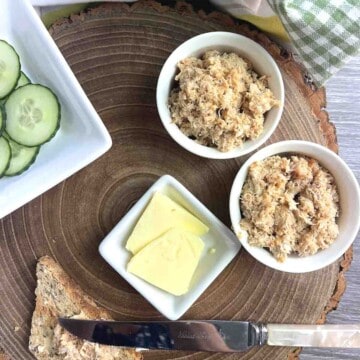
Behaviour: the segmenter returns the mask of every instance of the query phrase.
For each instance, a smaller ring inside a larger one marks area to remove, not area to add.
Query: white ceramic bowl
[[[235,235],[188,190],[172,176],[165,175],[153,184],[150,188],[105,238],[99,246],[99,251],[102,257],[127,281],[160,312],[171,320],[175,320],[182,316],[197,299],[233,259],[240,249],[240,244]],[[203,252],[196,270],[192,279],[189,292],[181,296],[175,296],[160,289],[132,274],[127,272],[126,268],[131,256],[130,252],[126,250],[125,244],[139,218],[156,191],[168,196],[193,214],[209,227],[209,232],[201,237],[205,245]],[[210,249],[215,249],[214,254]]]
[[[295,141],[284,141],[273,144],[264,148],[257,152],[248,159],[241,168],[235,178],[230,195],[230,213],[232,225],[236,234],[241,234],[239,241],[247,251],[260,262],[272,268],[286,272],[297,273],[304,273],[320,269],[336,261],[350,246],[354,240],[359,229],[360,223],[360,195],[359,186],[355,177],[350,169],[340,157],[328,149],[322,146],[311,142],[293,140]],[[249,166],[256,161],[261,160],[276,154],[288,153],[304,155],[315,159],[334,176],[338,188],[340,199],[340,215],[338,220],[339,228],[339,235],[332,245],[328,248],[320,251],[312,256],[302,257],[295,255],[290,255],[284,263],[277,262],[270,252],[262,248],[249,245],[247,239],[247,233],[240,228],[241,213],[239,200],[243,185],[247,175]]]
[[[18,176],[0,178],[0,219],[33,199],[70,176],[96,159],[109,149],[112,143],[111,138],[100,118],[91,104],[61,53],[29,1],[25,0],[0,0],[0,7],[1,20],[0,25],[0,39],[4,39],[13,45],[20,57],[22,69],[34,83],[40,83],[49,87],[57,94],[61,105],[61,120],[60,129],[52,140],[42,146],[35,163],[25,172]]]
[[[158,111],[162,122],[171,137],[180,145],[189,151],[203,157],[217,159],[226,159],[238,157],[246,154],[254,150],[263,144],[270,136],[274,131],[278,124],[283,110],[284,98],[284,88],[281,74],[275,62],[268,52],[258,44],[248,38],[238,34],[226,32],[209,32],[193,37],[185,42],[173,51],[164,64],[158,79],[156,98]],[[266,115],[263,132],[257,140],[246,141],[242,147],[239,147],[227,152],[221,152],[216,149],[201,145],[192,140],[182,133],[178,126],[172,122],[168,102],[170,92],[174,85],[174,78],[177,72],[177,63],[181,60],[190,56],[199,57],[209,50],[216,50],[227,52],[234,52],[247,59],[252,63],[256,72],[261,75],[265,75],[269,76],[269,87],[273,91],[274,95],[280,102],[280,106],[272,108]]]

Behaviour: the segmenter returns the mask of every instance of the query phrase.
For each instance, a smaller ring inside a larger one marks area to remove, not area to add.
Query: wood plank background
[[[327,102],[327,109],[330,119],[336,125],[340,156],[346,161],[355,174],[358,181],[360,181],[360,56],[350,62],[326,84]],[[327,323],[360,323],[360,235],[359,233],[354,243],[354,257],[350,269],[346,274],[347,288],[341,300],[337,310],[330,313],[327,317]],[[360,360],[360,349],[304,349],[300,356],[300,360]]]

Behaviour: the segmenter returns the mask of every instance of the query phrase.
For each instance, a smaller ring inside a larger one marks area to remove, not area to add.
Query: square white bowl
[[[49,142],[43,145],[35,162],[27,171],[18,176],[0,178],[0,219],[38,196],[89,164],[109,149],[112,143],[111,138],[101,120],[54,42],[29,1],[25,0],[0,0],[0,7],[1,20],[0,25],[0,38],[12,44],[20,57],[22,69],[30,78],[33,83],[38,83],[48,86],[55,92],[59,99],[62,113],[60,128],[55,137]]]
[[[99,251],[102,257],[130,284],[160,312],[170,320],[175,320],[181,317],[233,259],[240,249],[240,243],[234,234],[192,194],[174,178],[166,174],[153,184],[149,189],[105,238],[99,246]],[[189,292],[181,296],[176,296],[166,292],[127,272],[126,267],[132,255],[125,247],[126,242],[139,218],[145,209],[153,195],[157,191],[169,197],[192,213],[209,227],[209,232],[201,237],[205,245],[200,261],[192,279]],[[212,254],[211,248],[217,250]]]

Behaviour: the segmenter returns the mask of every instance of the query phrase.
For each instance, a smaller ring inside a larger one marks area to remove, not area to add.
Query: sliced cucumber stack
[[[0,177],[2,177],[8,168],[10,163],[11,155],[11,149],[9,143],[4,137],[0,137]]]
[[[11,157],[9,165],[7,169],[4,173],[5,176],[11,176],[18,175],[22,173],[30,167],[35,161],[40,149],[40,146],[34,147],[28,147],[18,144],[7,137],[6,133],[4,136],[7,139],[11,149]]]
[[[12,46],[5,41],[0,39],[0,99],[5,98],[16,86],[18,82],[20,75],[20,60],[18,55]]]
[[[5,176],[14,176],[22,173],[30,167],[34,162],[39,152],[40,146],[51,139],[56,133],[60,125],[61,109],[57,96],[48,88],[39,84],[32,84],[26,74],[21,71],[21,66],[19,57],[14,48],[5,41],[0,39],[0,177]]]
[[[12,140],[22,145],[31,147],[40,145],[50,140],[56,133],[60,124],[60,105],[56,96],[49,88],[38,84],[29,84],[20,87],[12,92],[7,99],[4,105],[6,116],[5,130]]]

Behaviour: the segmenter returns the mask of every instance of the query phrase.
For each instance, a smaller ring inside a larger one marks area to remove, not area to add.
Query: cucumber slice
[[[31,83],[30,79],[28,78],[26,74],[21,71],[20,76],[15,89],[20,87]]]
[[[5,98],[16,86],[20,76],[20,60],[18,55],[12,46],[3,40],[0,40],[0,99]]]
[[[0,137],[0,177],[2,177],[5,172],[8,168],[10,163],[11,155],[11,149],[9,143],[4,137]]]
[[[28,84],[13,91],[9,96],[5,103],[5,111],[6,117],[5,130],[12,140],[22,145],[31,147],[40,145],[50,140],[56,133],[60,125],[61,108],[56,95],[48,88],[38,84]]]
[[[22,173],[26,170],[34,163],[39,152],[40,146],[34,147],[28,147],[18,144],[5,136],[7,139],[11,149],[11,157],[9,165],[7,169],[4,173],[5,176],[11,176],[18,175]]]
[[[25,75],[26,74],[22,72],[19,74],[21,74],[16,86],[14,90],[20,87],[31,83],[30,79]],[[2,106],[6,101],[7,97],[5,98],[0,100],[0,106]],[[1,131],[0,133],[1,135]]]

